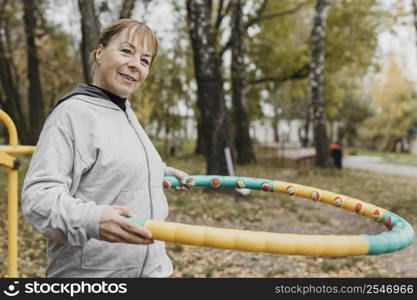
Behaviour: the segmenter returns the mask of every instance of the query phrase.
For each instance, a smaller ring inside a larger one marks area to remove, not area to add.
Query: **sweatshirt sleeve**
[[[98,205],[93,201],[75,198],[73,194],[78,188],[83,171],[87,170],[88,166],[74,145],[71,135],[57,125],[49,125],[43,129],[23,184],[21,205],[23,214],[28,221],[41,233],[50,239],[64,243],[68,243],[75,246],[84,244],[88,239],[93,238],[99,239],[99,222],[104,206]]]
[[[170,167],[167,166],[166,163],[163,163],[164,167],[164,176],[173,176],[174,174],[174,168]]]

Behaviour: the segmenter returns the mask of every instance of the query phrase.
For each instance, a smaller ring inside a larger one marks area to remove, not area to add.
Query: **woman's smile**
[[[124,80],[131,84],[133,84],[137,82],[137,79],[134,77],[124,73],[118,73]]]

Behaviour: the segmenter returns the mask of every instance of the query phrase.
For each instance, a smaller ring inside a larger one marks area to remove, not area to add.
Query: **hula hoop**
[[[128,219],[150,230],[154,239],[171,242],[224,249],[248,251],[293,255],[318,256],[345,256],[368,255],[387,253],[399,250],[408,246],[413,242],[415,234],[411,225],[401,217],[385,209],[357,199],[312,187],[285,182],[265,179],[229,176],[213,176],[193,175],[187,177],[186,184],[181,184],[177,178],[173,176],[164,177],[163,188],[173,188],[178,186],[224,188],[246,188],[268,192],[276,192],[304,198],[319,202],[323,202],[371,218],[376,222],[385,224],[389,231],[374,235],[363,234],[359,235],[311,235],[276,233],[244,230],[227,229],[192,225],[154,220],[146,220],[130,217]]]

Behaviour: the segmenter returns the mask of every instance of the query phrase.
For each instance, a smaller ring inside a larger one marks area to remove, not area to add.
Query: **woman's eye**
[[[147,59],[143,59],[141,60],[144,64],[149,65],[149,61]]]
[[[123,52],[128,54],[132,54],[132,51],[129,49],[125,48],[121,50]]]

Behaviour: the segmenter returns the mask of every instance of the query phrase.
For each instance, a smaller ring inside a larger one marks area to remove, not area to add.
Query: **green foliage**
[[[35,40],[39,61],[43,93],[45,96],[46,105],[44,109],[47,111],[57,98],[72,89],[81,79],[81,63],[77,57],[77,50],[74,46],[73,37],[63,31],[60,26],[51,22],[44,17],[45,3],[41,3],[37,7],[37,14],[39,19],[39,23],[35,29]],[[23,8],[19,1],[7,1],[9,2],[0,9],[2,16],[0,27],[7,36],[6,42],[8,53],[8,59],[12,64],[18,92],[25,99],[27,96],[27,89],[29,82],[27,78],[26,41],[22,17],[23,13]],[[22,106],[28,101],[23,100]],[[26,108],[22,111],[27,112]]]
[[[275,107],[280,107],[282,112],[284,107],[289,107],[288,103],[292,100],[298,101],[302,98],[306,99],[307,86],[294,82],[289,83],[285,85],[283,80],[279,79],[290,76],[308,63],[309,59],[308,45],[307,40],[309,35],[308,24],[310,21],[308,15],[310,6],[307,5],[295,14],[290,14],[279,17],[264,20],[249,30],[248,49],[248,56],[250,62],[248,66],[248,82],[264,78],[278,78],[276,80],[250,86],[248,93],[250,113],[253,116],[260,116],[260,109],[259,101],[264,100],[261,96],[261,91],[269,91],[269,97],[265,100],[270,103]],[[288,10],[295,7],[298,2],[292,1],[269,1],[264,15],[267,15]],[[287,104],[280,104],[281,101],[287,101]],[[288,109],[289,115],[294,110]],[[257,32],[253,34],[249,33]]]
[[[284,82],[281,86],[280,91],[281,96],[274,99],[274,106],[278,104],[282,112],[280,116],[288,120],[297,119],[304,119],[306,112],[305,108],[309,106],[308,97],[308,86],[307,79],[302,80]]]
[[[353,75],[357,77],[363,77],[371,66],[374,52],[377,46],[377,35],[378,31],[388,28],[387,20],[394,17],[389,12],[382,7],[380,1],[376,0],[351,1],[346,0],[340,1],[332,1],[332,5],[330,9],[327,21],[326,42],[326,63],[325,70],[331,74],[335,74],[344,67],[349,67]]]
[[[407,134],[408,130],[417,122],[417,100],[413,94],[413,84],[407,80],[401,72],[400,68],[394,56],[392,54],[381,79],[376,78],[375,84],[372,89],[372,99],[375,110],[375,114],[367,119],[361,128],[360,133],[362,138],[372,142],[371,146],[375,147],[378,150],[393,151],[397,140]]]
[[[249,115],[252,120],[263,117],[262,106],[265,102],[271,104],[274,109],[277,119],[305,119],[309,105],[309,96],[307,72],[302,72],[301,80],[290,79],[299,71],[308,65],[310,59],[309,46],[314,0],[282,0],[269,2],[262,16],[270,16],[282,12],[279,16],[261,19],[249,28],[246,43],[247,82],[268,78],[263,83],[249,85],[246,90],[246,98]],[[389,29],[394,21],[394,16],[405,12],[390,12],[377,0],[352,1],[350,0],[332,1],[327,21],[324,87],[327,114],[330,121],[340,120],[343,125],[343,131],[352,141],[356,135],[356,124],[368,116],[369,112],[365,101],[363,79],[370,66],[374,66],[375,51],[377,44],[377,33],[384,29]],[[185,134],[180,114],[186,108],[193,111],[194,118],[198,118],[196,107],[196,89],[193,70],[192,53],[190,45],[184,5],[177,1],[172,1],[175,22],[171,32],[166,36],[159,36],[160,40],[168,39],[173,40],[170,48],[162,48],[151,69],[149,77],[140,90],[131,98],[133,106],[142,124],[153,133],[164,132],[172,139],[182,139]],[[78,82],[82,81],[81,66],[78,49],[71,36],[63,32],[60,26],[52,23],[43,16],[46,7],[44,3],[37,7],[41,22],[38,24],[36,40],[40,59],[40,66],[46,104],[45,111],[60,96],[66,93]],[[16,1],[9,2],[3,7],[1,25],[7,29],[12,58],[14,65],[20,94],[25,99],[28,86],[25,55],[25,35],[23,28],[21,3]],[[230,33],[230,12],[225,16],[217,34],[218,51],[222,48]],[[255,17],[262,0],[245,1],[245,22]],[[220,1],[213,1],[213,24]],[[228,81],[227,66],[224,66],[225,80]],[[226,85],[226,95],[231,94]],[[229,59],[224,58],[225,65]],[[289,13],[301,4],[299,8]]]
[[[360,83],[367,73],[370,67],[375,67],[374,58],[378,40],[378,32],[389,28],[391,24],[388,21],[393,19],[393,14],[382,7],[380,1],[375,0],[353,1],[343,0],[341,1],[333,1],[327,18],[324,88],[327,115],[330,120],[337,118],[345,122],[345,126],[350,129],[352,124],[346,124],[347,119],[343,117],[345,110],[353,105],[356,108],[364,106],[361,103],[363,99],[363,90],[367,87]],[[363,119],[368,114],[366,109],[359,113]],[[361,120],[358,117],[356,121]]]
[[[174,37],[172,47],[170,48],[160,48],[157,56],[150,70],[149,76],[142,87],[133,95],[130,98],[134,109],[140,122],[148,129],[154,129],[148,133],[156,136],[163,131],[166,137],[172,140],[185,139],[185,130],[182,126],[182,117],[184,113],[196,115],[195,98],[195,87],[191,48],[189,44],[188,35],[184,18],[181,14],[181,7],[177,7],[174,11],[177,19],[172,33]],[[167,151],[168,145],[165,145],[163,152]]]
[[[337,106],[338,110],[328,106],[327,110],[330,111],[329,116],[329,120],[336,120],[340,121],[339,135],[337,139],[346,141],[348,145],[353,145],[357,143],[358,135],[358,124],[360,124],[367,118],[372,115],[372,111],[371,104],[368,97],[364,93],[364,85],[353,78],[346,77],[346,78],[341,77],[339,81],[342,88],[338,89],[343,93],[342,98],[342,102]]]
[[[390,28],[393,22],[394,13],[388,11],[376,0],[354,1],[343,0],[332,1],[327,20],[324,89],[327,115],[330,121],[341,120],[343,134],[352,140],[357,136],[356,125],[370,114],[365,95],[366,86],[362,82],[370,67],[375,67],[374,60],[378,32]],[[262,84],[251,85],[247,95],[250,100],[250,111],[255,119],[261,116],[260,108],[263,101],[269,102],[279,114],[278,118],[292,119],[297,118],[305,119],[309,105],[308,78],[301,80],[287,80],[290,75],[294,74],[310,61],[309,46],[314,4],[311,0],[296,12],[260,22],[252,31],[257,33],[251,35],[249,41],[249,55],[248,74],[249,82],[263,78],[271,78]],[[300,1],[269,1],[265,15],[294,8]],[[268,97],[262,97],[263,92]]]
[[[73,38],[62,30],[58,25],[50,24],[46,23],[41,30],[42,34],[37,42],[39,55],[41,76],[45,98],[47,111],[54,104],[57,99],[73,89],[79,83],[84,81],[83,76],[80,58],[74,46]]]

